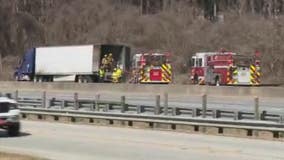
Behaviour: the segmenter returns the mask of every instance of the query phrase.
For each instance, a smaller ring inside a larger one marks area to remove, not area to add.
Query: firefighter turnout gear
[[[114,61],[114,60],[112,56],[112,53],[109,53],[107,57],[107,62],[108,68],[109,70],[113,70],[113,67],[114,63],[113,65]]]
[[[99,74],[100,78],[103,78],[104,76],[105,72],[102,68],[99,70]]]
[[[122,75],[122,70],[119,68],[115,68],[112,74],[112,82],[115,83],[119,83],[121,81]]]
[[[104,55],[104,57],[102,59],[101,63],[102,67],[100,68],[105,69],[106,69],[108,65],[107,56],[108,55]]]

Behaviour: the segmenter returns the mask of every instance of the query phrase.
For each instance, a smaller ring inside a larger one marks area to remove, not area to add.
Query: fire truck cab
[[[192,82],[192,83],[197,84],[205,84],[205,73],[207,66],[207,57],[211,55],[215,55],[219,53],[217,52],[200,52],[196,53],[192,56],[190,64],[191,64],[191,69],[190,78]]]
[[[172,82],[172,68],[169,60],[170,54],[168,53],[144,53],[142,54],[135,54],[133,58],[133,71],[132,75],[133,75],[130,82],[135,83],[154,83],[167,84]]]

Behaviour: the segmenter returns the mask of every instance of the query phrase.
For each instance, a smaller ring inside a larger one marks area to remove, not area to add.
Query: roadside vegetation
[[[19,59],[28,48],[37,46],[50,45],[98,44],[105,43],[120,43],[128,45],[132,47],[134,52],[146,51],[150,50],[154,51],[158,50],[169,51],[173,53],[172,59],[177,82],[182,83],[186,82],[189,65],[189,60],[192,54],[196,52],[209,51],[216,51],[222,48],[239,53],[246,54],[252,54],[257,50],[261,52],[262,62],[263,81],[269,83],[284,82],[284,34],[284,18],[283,14],[284,6],[284,0],[221,0],[217,1],[213,0],[185,0],[181,1],[169,0],[103,0],[64,0],[60,1],[48,0],[41,0],[37,1],[29,0],[0,0],[0,16],[3,23],[0,23],[0,53],[2,56],[2,62],[0,68],[0,79],[5,80],[9,80],[13,79],[13,71]],[[217,16],[213,16],[212,6],[213,2],[217,2]]]

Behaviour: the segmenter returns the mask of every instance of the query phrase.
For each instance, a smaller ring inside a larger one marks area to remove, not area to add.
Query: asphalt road
[[[217,109],[223,109],[245,111],[254,111],[254,97],[244,97],[220,96],[208,95],[208,108]],[[155,105],[155,98],[156,94],[152,93],[142,94],[116,93],[104,92],[98,93],[94,92],[85,92],[79,93],[79,98],[91,99],[95,99],[96,94],[100,94],[100,98],[103,100],[120,101],[120,96],[125,95],[126,97],[126,103],[144,105]],[[187,95],[169,95],[169,106],[178,107],[202,107],[201,101],[202,103],[201,95],[198,96],[194,95],[189,96]],[[259,103],[260,105],[260,110],[265,110],[271,113],[280,113],[284,114],[284,98],[260,97]],[[48,98],[54,97],[63,99],[72,99],[73,97],[72,93],[64,92],[48,92],[47,94]],[[26,97],[36,97],[41,98],[41,92],[22,92],[18,95]],[[161,95],[161,105],[163,105],[163,95]]]
[[[0,151],[6,151],[27,154],[58,160],[97,160],[156,160],[160,159],[165,160],[171,160],[175,159],[182,160],[210,160],[214,159],[223,160],[284,160],[284,154],[283,150],[284,146],[284,142],[234,138],[230,137],[214,136],[160,131],[120,128],[98,126],[78,125],[54,123],[23,121],[23,134],[19,137],[8,138],[4,132],[0,130]]]

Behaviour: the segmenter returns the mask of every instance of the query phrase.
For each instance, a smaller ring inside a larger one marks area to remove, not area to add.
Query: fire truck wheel
[[[193,82],[194,84],[198,84],[199,80],[198,79],[198,75],[196,73],[194,76]]]
[[[220,81],[219,76],[216,76],[215,79],[215,85],[218,86],[220,85]]]

